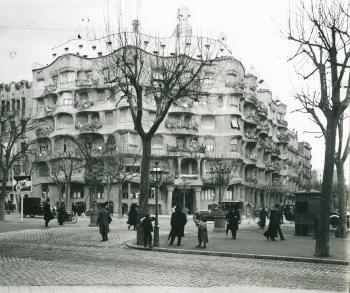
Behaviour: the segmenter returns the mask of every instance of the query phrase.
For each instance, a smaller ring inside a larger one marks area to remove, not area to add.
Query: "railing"
[[[187,146],[177,146],[167,145],[167,151],[170,152],[182,152],[199,153],[205,153],[206,147],[205,145],[195,146],[185,147]]]
[[[253,132],[247,131],[248,132],[244,132],[246,133],[244,134],[246,138],[251,139],[257,139],[257,135]]]
[[[51,133],[54,129],[54,127],[52,126],[41,126],[43,127],[39,127],[36,131],[36,135],[39,137],[43,137],[46,136]]]
[[[80,109],[86,109],[94,105],[94,102],[90,100],[83,100],[78,102],[75,104],[75,108],[76,107]]]
[[[165,127],[168,129],[177,129],[182,128],[190,130],[198,130],[198,124],[194,121],[178,121],[180,122],[175,121],[171,121],[167,120],[165,123]]]
[[[50,106],[46,106],[45,109],[46,114],[53,114],[55,112],[56,108],[56,106],[54,105]]]
[[[257,104],[258,102],[257,97],[256,99],[255,95],[249,94],[246,98],[246,102],[250,102],[254,104]]]
[[[287,127],[288,123],[286,120],[282,119],[277,119],[277,122],[282,125],[286,127]]]
[[[93,132],[103,127],[103,123],[99,121],[92,121],[94,122],[81,123],[77,123],[75,127],[77,128],[75,129],[80,129],[78,130],[82,132],[86,131],[90,131]]]
[[[45,89],[46,92],[52,92],[56,90],[57,88],[57,84],[50,84],[46,86]]]
[[[289,138],[287,134],[277,134],[276,136],[279,141],[287,143],[289,140]]]
[[[245,180],[246,182],[250,182],[256,184],[258,181],[256,177],[252,176],[248,177],[246,177]]]

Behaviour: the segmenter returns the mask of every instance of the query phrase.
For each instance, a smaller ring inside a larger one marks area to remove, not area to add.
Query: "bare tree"
[[[343,118],[342,116],[338,123],[338,148],[335,157],[335,163],[337,172],[338,196],[339,221],[338,227],[335,236],[339,238],[347,238],[347,198],[345,182],[344,169],[344,164],[348,156],[350,149],[350,138],[348,134],[346,145],[343,152]]]
[[[331,194],[335,159],[336,137],[337,126],[345,110],[349,106],[350,94],[350,77],[349,73],[350,43],[350,36],[349,32],[350,16],[349,3],[341,0],[325,1],[319,0],[315,1],[300,1],[300,7],[296,7],[291,13],[289,19],[289,28],[288,39],[297,44],[296,53],[289,59],[301,62],[302,66],[296,70],[304,79],[309,81],[309,86],[316,82],[318,90],[312,94],[300,93],[295,96],[302,105],[301,112],[308,113],[313,121],[319,126],[325,139],[324,170],[323,175],[322,194],[320,202],[320,217],[315,250],[315,256],[324,257],[329,256],[329,221]],[[346,76],[348,76],[347,86],[345,82]],[[341,99],[343,92],[346,96]],[[346,90],[341,90],[346,86]]]
[[[22,160],[26,160],[33,146],[37,142],[28,140],[28,135],[34,128],[34,123],[30,118],[23,116],[21,112],[11,112],[6,109],[1,109],[0,112],[0,170],[2,175],[1,182],[0,207],[0,221],[5,221],[5,208],[6,188],[10,173],[10,171],[14,164]]]
[[[203,86],[207,76],[206,71],[213,65],[213,61],[220,51],[218,42],[210,39],[189,36],[169,38],[152,37],[137,32],[129,33],[120,32],[109,36],[109,43],[110,54],[97,60],[97,66],[104,76],[105,82],[111,85],[113,89],[113,97],[118,105],[122,103],[127,103],[135,129],[141,139],[142,145],[142,153],[139,206],[139,216],[148,213],[148,203],[149,175],[151,155],[151,140],[166,116],[171,106],[177,103],[186,103],[190,101],[198,101],[205,93]],[[150,118],[146,108],[151,108],[156,114]]]
[[[103,152],[102,159],[103,166],[102,169],[103,174],[102,179],[103,184],[107,187],[107,200],[110,201],[110,193],[113,185],[118,185],[118,215],[121,219],[122,213],[122,187],[124,183],[131,180],[135,177],[139,175],[138,166],[139,156],[135,155],[128,155],[121,153],[119,153],[115,151],[109,152]]]
[[[72,180],[72,176],[79,170],[82,170],[83,164],[83,160],[80,154],[76,150],[72,149],[62,153],[54,155],[50,158],[49,175],[50,179],[59,187],[59,205],[62,200],[62,188],[64,185],[65,200],[65,204],[68,209],[70,202],[69,203],[70,196],[70,188]]]

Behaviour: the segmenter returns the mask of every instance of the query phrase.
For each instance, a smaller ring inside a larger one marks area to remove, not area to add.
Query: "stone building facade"
[[[209,166],[214,162],[220,160],[234,160],[236,168],[235,173],[223,197],[223,201],[240,201],[258,206],[264,205],[271,206],[276,203],[284,203],[290,194],[302,188],[311,175],[311,146],[306,142],[298,142],[297,132],[288,129],[288,124],[285,119],[286,104],[274,101],[269,90],[258,89],[257,77],[246,72],[242,64],[233,57],[223,57],[216,60],[216,66],[208,82],[212,83],[208,95],[197,102],[189,101],[172,106],[166,118],[159,128],[152,142],[152,151],[153,161],[161,161],[174,180],[162,185],[160,192],[161,213],[169,214],[174,204],[185,204],[190,211],[207,209],[217,191],[206,187],[202,179],[208,175]],[[47,159],[54,154],[64,153],[71,143],[63,138],[63,134],[79,135],[89,133],[94,135],[94,144],[102,147],[111,136],[116,139],[118,152],[141,154],[140,139],[135,131],[127,102],[119,103],[117,107],[108,99],[111,93],[111,88],[95,68],[94,63],[99,56],[92,58],[66,52],[48,66],[33,71],[33,108],[38,125],[37,134],[39,141],[36,158],[39,168],[33,183],[38,194],[46,193],[56,201],[60,192],[48,177],[49,163]],[[138,184],[136,179],[124,185],[122,194],[118,194],[117,185],[112,191],[112,200],[117,202],[118,195],[122,197],[122,202],[128,206],[138,202]],[[88,194],[82,171],[74,174],[72,179],[70,200],[86,202]],[[152,120],[154,113],[152,102],[145,99],[145,121]],[[154,192],[150,192],[150,201],[151,213],[154,208]],[[101,189],[98,201],[106,200],[105,194]]]
[[[32,86],[31,82],[24,80],[18,82],[0,83],[0,107],[8,116],[13,115],[13,117],[31,117],[32,90]],[[6,201],[10,200],[10,201],[15,204],[19,202],[18,194],[14,190],[14,185],[13,176],[30,176],[30,158],[27,156],[14,164],[7,182],[7,196]],[[17,142],[13,148],[13,152],[16,153],[20,150],[22,142]],[[4,134],[2,129],[0,129],[2,143],[6,142],[6,134]],[[27,196],[31,196],[31,190],[25,190],[24,195]],[[0,178],[2,181],[1,168],[0,170]]]
[[[250,203],[254,206],[271,206],[276,203],[286,204],[292,193],[303,188],[311,176],[311,146],[306,142],[299,142],[296,131],[288,129],[288,124],[285,119],[286,105],[273,99],[270,91],[259,87],[260,82],[256,76],[247,72],[242,63],[233,57],[223,46],[221,55],[214,60],[215,66],[206,70],[205,90],[207,94],[198,101],[180,101],[172,106],[152,141],[152,166],[154,162],[161,162],[161,166],[168,171],[167,181],[161,185],[159,199],[161,214],[170,214],[173,205],[184,205],[191,211],[207,209],[209,204],[217,200],[218,190],[209,186],[205,183],[210,167],[217,162],[233,162],[234,174],[222,199],[226,201],[241,201],[245,205]],[[106,55],[103,47],[112,45],[109,38],[103,46],[81,40],[66,43],[62,50],[53,54],[54,61],[47,66],[33,70],[33,107],[38,124],[37,135],[39,141],[36,158],[39,168],[34,180],[36,193],[49,195],[56,202],[60,191],[48,176],[50,165],[48,159],[69,149],[71,143],[62,136],[69,134],[76,136],[90,133],[94,138],[94,145],[102,148],[110,138],[116,141],[118,153],[141,154],[141,142],[134,128],[128,104],[125,100],[117,104],[109,99],[112,92],[111,86],[104,80],[103,71],[96,66]],[[116,185],[112,190],[112,200],[118,203],[118,197],[122,197],[123,204],[129,208],[132,203],[137,203],[139,194],[139,179],[135,178],[129,182],[125,183],[120,194]],[[70,201],[87,202],[88,188],[83,179],[83,169],[74,173],[69,196]],[[172,38],[185,37],[186,46],[190,41],[192,30],[187,21],[189,14],[187,10],[178,9],[178,24]],[[143,122],[146,127],[155,119],[155,106],[150,96],[145,96]],[[154,213],[155,203],[155,192],[151,189],[149,193],[150,212]],[[106,193],[102,188],[98,194],[98,201],[106,201]],[[139,21],[133,21],[133,32],[139,34]],[[159,48],[164,49],[165,45],[161,43]],[[149,51],[150,56],[157,51]],[[225,42],[222,37],[221,46]],[[149,43],[149,37],[144,43]]]

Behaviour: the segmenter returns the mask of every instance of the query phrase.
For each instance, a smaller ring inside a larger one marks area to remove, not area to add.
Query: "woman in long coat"
[[[45,227],[48,227],[48,224],[51,219],[53,219],[53,215],[51,211],[50,203],[50,199],[48,197],[45,203],[44,201],[43,208],[43,214],[45,222]]]
[[[130,230],[130,227],[133,226],[134,228],[134,230],[136,230],[137,220],[137,212],[136,205],[134,204],[132,204],[130,208],[130,212],[129,210],[127,225],[128,223],[128,230]]]
[[[109,232],[109,225],[112,220],[112,219],[109,212],[109,205],[107,201],[99,211],[96,225],[99,226],[99,230],[101,235],[102,235],[102,241],[106,241],[108,240],[108,236],[107,236]]]
[[[279,215],[276,210],[272,209],[270,213],[270,220],[268,228],[263,234],[267,239],[268,240],[276,241],[275,240],[275,239],[277,236],[277,231],[280,219]]]
[[[265,209],[265,207],[262,207],[262,209],[259,214],[259,223],[260,229],[265,229],[266,222],[267,212]]]
[[[237,207],[234,207],[236,208],[230,210],[228,214],[226,216],[227,225],[226,228],[226,236],[228,236],[228,231],[231,230],[232,235],[232,239],[236,239],[237,231],[239,229],[239,225],[241,220],[240,214]]]
[[[181,208],[177,207],[172,215],[171,220],[170,242],[169,245],[173,245],[173,243],[176,237],[178,237],[177,246],[180,246],[181,242],[181,238],[184,237],[184,227],[187,222],[185,213],[182,213]]]

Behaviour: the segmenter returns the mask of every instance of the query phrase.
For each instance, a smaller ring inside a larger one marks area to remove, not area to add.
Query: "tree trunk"
[[[322,190],[320,202],[318,231],[316,239],[315,256],[320,257],[329,257],[329,237],[330,215],[331,196],[333,180],[334,164],[335,147],[337,122],[335,117],[329,117],[327,120],[327,127],[325,139],[325,149],[324,166]]]
[[[2,183],[1,186],[0,203],[0,221],[5,221],[5,208],[6,190],[8,177],[8,173],[7,171],[3,171]]]
[[[335,233],[335,237],[338,238],[347,238],[347,206],[346,195],[345,186],[344,167],[343,163],[340,159],[340,161],[336,161],[337,176],[338,182],[338,193],[339,191],[338,198],[339,218],[339,222],[338,227]]]
[[[67,183],[65,183],[65,198],[66,196],[65,202],[66,210],[70,209],[69,208],[70,202],[70,185],[67,181]]]
[[[147,137],[142,139],[142,157],[141,168],[140,189],[140,193],[138,213],[137,237],[137,245],[143,245],[143,234],[140,223],[141,218],[149,212],[148,199],[149,201],[149,176],[151,156],[151,138]]]
[[[122,218],[122,188],[123,184],[121,182],[118,186],[118,207],[117,205],[118,211],[118,218]]]

